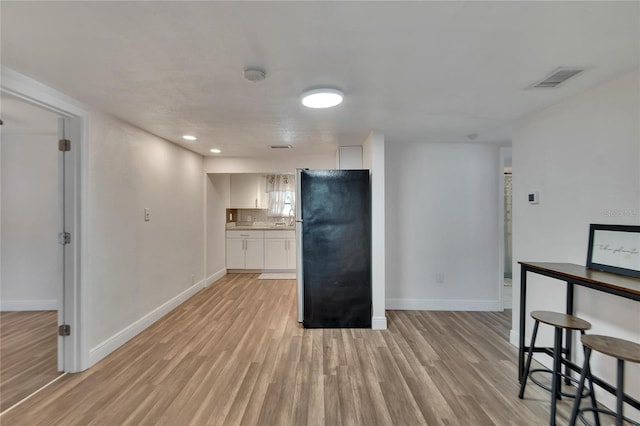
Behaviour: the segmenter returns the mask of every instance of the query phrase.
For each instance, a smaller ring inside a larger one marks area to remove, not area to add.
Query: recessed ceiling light
[[[197,137],[196,137],[192,135],[183,135],[182,138],[189,141],[193,141],[197,140]]]
[[[324,88],[320,89],[316,89],[307,91],[302,94],[302,104],[310,108],[327,108],[335,106],[342,102],[344,95],[342,91],[335,89]]]
[[[210,149],[210,152],[213,153],[221,153],[221,150],[219,149],[217,149],[213,148],[215,149]]]

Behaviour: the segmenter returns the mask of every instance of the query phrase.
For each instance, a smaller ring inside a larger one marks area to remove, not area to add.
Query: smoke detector
[[[527,87],[527,89],[540,88],[555,88],[566,82],[569,79],[586,70],[582,67],[559,67],[553,71],[541,80],[534,83]]]
[[[249,81],[254,82],[254,83],[264,81],[266,77],[266,75],[265,71],[257,68],[246,68],[243,72],[244,78]]]

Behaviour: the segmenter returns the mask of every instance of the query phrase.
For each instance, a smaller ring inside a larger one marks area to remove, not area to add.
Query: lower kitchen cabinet
[[[265,237],[264,241],[265,251],[265,269],[285,270],[296,268],[296,248],[295,231],[265,231]]]
[[[265,265],[264,248],[264,231],[227,231],[226,246],[226,265],[228,269],[264,269]]]

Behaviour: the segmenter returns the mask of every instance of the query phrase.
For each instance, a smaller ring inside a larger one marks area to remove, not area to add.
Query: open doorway
[[[504,170],[504,248],[504,279],[503,302],[504,306],[510,308],[512,307],[512,170],[511,166],[506,166]]]
[[[0,412],[4,411],[59,376],[64,367],[58,334],[58,325],[63,317],[64,246],[58,242],[58,235],[63,228],[64,212],[62,154],[59,150],[58,141],[62,123],[57,114],[4,93],[1,95],[3,124],[0,129],[1,189],[1,225],[0,336]]]
[[[501,168],[501,186],[502,192],[500,197],[502,225],[501,233],[502,261],[502,273],[500,279],[502,302],[503,309],[512,309],[513,300],[512,295],[513,262],[512,257],[512,174],[512,156],[510,147],[501,148],[500,154],[501,158],[500,164]]]

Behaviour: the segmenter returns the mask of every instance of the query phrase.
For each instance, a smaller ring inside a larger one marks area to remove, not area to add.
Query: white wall
[[[89,293],[89,305],[87,309],[89,320],[88,342],[91,348],[90,359],[92,363],[109,353],[159,317],[161,313],[204,286],[204,200],[203,157],[117,120],[93,111],[90,118],[88,156],[88,230],[88,281],[84,284]],[[151,208],[151,221],[144,222],[144,208]]]
[[[500,310],[498,267],[499,263],[498,196],[499,180],[502,175],[499,169],[499,148],[493,145],[469,144],[422,143],[392,144],[387,141],[385,153],[386,181],[387,246],[386,301],[387,309],[462,310]],[[437,274],[442,274],[443,282],[437,283]]]
[[[204,167],[205,173],[295,173],[296,168],[323,169],[335,169],[335,154],[319,155],[300,155],[290,152],[283,152],[281,156],[272,158],[244,157],[206,157],[204,161]]]
[[[526,118],[515,131],[513,141],[513,239],[514,301],[519,301],[520,268],[516,261],[547,261],[586,264],[589,223],[640,224],[640,191],[639,72],[636,71]],[[606,334],[640,342],[640,303],[582,288],[576,288],[577,315],[593,323],[592,333]],[[527,311],[538,309],[564,311],[565,287],[562,282],[529,275]],[[603,375],[610,383],[615,383],[614,360],[595,355],[592,366],[596,375]],[[626,377],[626,390],[640,400],[640,381],[631,379],[640,377],[638,365],[628,365]],[[519,305],[514,302],[511,343],[517,344]],[[529,205],[525,195],[532,190],[540,190],[540,205]],[[541,343],[551,342],[551,334],[546,327],[541,327]],[[527,325],[527,343],[532,325],[530,321]],[[577,351],[578,360],[582,360],[581,353]],[[611,404],[611,398],[602,400]]]
[[[1,299],[1,310],[58,310],[58,293],[61,287],[61,246],[57,242],[57,235],[61,228],[58,180],[58,163],[57,134],[19,134],[2,136],[1,151],[2,212],[1,235],[2,241],[0,293]],[[52,114],[52,121],[57,121],[56,117]]]
[[[207,207],[206,211],[207,217],[207,283],[208,285],[226,273],[226,256],[225,241],[226,209],[230,204],[230,174],[208,174],[205,181],[207,196]]]

